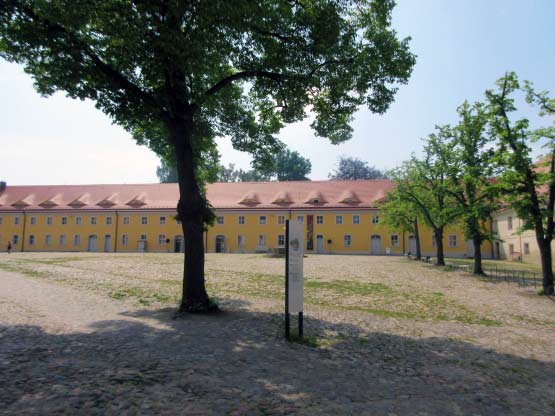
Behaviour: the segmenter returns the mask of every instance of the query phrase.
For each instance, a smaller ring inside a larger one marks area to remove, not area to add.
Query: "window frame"
[[[244,215],[239,215],[238,218],[238,225],[245,225],[246,221],[246,219]]]
[[[259,218],[259,225],[266,225],[267,223],[267,216],[265,215],[260,215]]]
[[[336,215],[335,218],[335,224],[338,225],[343,225],[343,215]]]
[[[360,215],[358,214],[353,214],[352,217],[352,224],[358,225],[359,223],[360,225]]]
[[[148,216],[141,216],[141,225],[148,225]]]
[[[455,248],[458,246],[457,235],[455,234],[449,234],[448,237],[448,248]]]
[[[124,216],[122,222],[123,225],[129,225],[130,223],[130,216]]]
[[[391,234],[390,237],[390,243],[392,247],[398,247],[400,245],[399,242],[399,235],[397,234]],[[395,242],[394,240],[395,238]]]
[[[343,246],[346,247],[351,247],[352,245],[352,235],[348,234],[346,234],[345,236],[344,234]]]
[[[219,215],[221,216],[217,216],[217,220],[216,221],[217,225],[224,225],[225,220],[223,215]]]
[[[323,225],[324,223],[324,216],[322,215],[317,215],[316,218],[316,224],[319,225]]]

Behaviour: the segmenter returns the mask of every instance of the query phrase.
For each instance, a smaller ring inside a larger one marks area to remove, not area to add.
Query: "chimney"
[[[7,185],[8,184],[4,181],[0,181],[0,193],[1,193],[6,189]]]

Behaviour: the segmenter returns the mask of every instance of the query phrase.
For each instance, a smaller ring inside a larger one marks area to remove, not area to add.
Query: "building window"
[[[344,246],[346,247],[350,247],[352,243],[352,239],[351,235],[345,235],[344,238]]]
[[[53,218],[52,216],[48,216],[47,219],[46,224],[48,225],[52,225],[53,223]]]
[[[436,247],[436,239],[435,235],[432,235],[432,247]]]
[[[19,241],[19,236],[17,235],[13,235],[12,240],[13,245],[17,245]]]
[[[259,224],[261,225],[265,225],[266,223],[266,218],[267,220],[266,216],[260,216],[259,219]]]
[[[258,245],[260,246],[264,246],[266,245],[265,240],[265,236],[264,234],[260,234],[258,238]]]
[[[29,245],[32,246],[35,244],[35,237],[34,235],[30,235],[29,238]]]
[[[82,223],[82,217],[78,216],[76,217],[75,218],[75,224],[77,225],[81,225]]]
[[[130,221],[130,217],[128,216],[124,216],[123,219],[123,225],[129,225]]]
[[[237,242],[239,248],[243,248],[245,244],[245,237],[242,235],[238,235]]]
[[[15,216],[14,219],[14,225],[18,225],[20,224],[20,220],[19,216]]]
[[[63,225],[67,225],[67,217],[62,217],[61,220],[61,224]]]
[[[457,236],[455,235],[449,235],[448,238],[448,247],[456,247],[457,245]]]
[[[91,217],[90,220],[90,224],[92,225],[96,225],[97,223],[97,218],[95,217]]]
[[[147,240],[147,235],[143,234],[140,236],[140,240],[145,241]]]
[[[112,218],[111,216],[107,216],[106,219],[106,225],[112,225]]]
[[[339,225],[343,224],[343,216],[339,215],[336,215],[336,217],[335,221],[337,225]]]
[[[513,227],[512,218],[510,215],[508,218],[508,230],[512,230]]]
[[[52,243],[52,236],[50,235],[46,235],[45,238],[45,244],[46,246],[50,246]]]
[[[141,224],[143,225],[147,225],[148,223],[148,217],[146,216],[142,216],[141,219]]]
[[[304,221],[304,216],[297,216],[297,220],[299,223],[303,223]]]
[[[379,224],[379,216],[377,215],[373,215],[371,220],[372,224]]]
[[[360,224],[360,216],[358,215],[353,215],[352,218],[352,223],[355,224]]]
[[[277,221],[278,225],[282,225],[285,224],[285,216],[280,215],[277,217]]]
[[[128,244],[128,239],[129,239],[127,234],[123,234],[122,237],[122,242],[121,240],[122,246],[127,246]]]
[[[243,216],[239,216],[238,219],[238,224],[243,225],[245,224],[245,217]]]
[[[63,234],[61,236],[60,234],[59,241],[59,245],[61,246],[65,246],[66,244],[66,236],[67,235]]]
[[[164,216],[160,216],[159,220],[159,224],[161,225],[165,225],[166,223],[166,217]]]
[[[73,244],[75,246],[80,246],[80,235],[74,235]]]
[[[399,236],[397,235],[391,235],[391,246],[399,246]]]
[[[32,216],[31,218],[30,216],[30,225],[36,225],[36,217]]]
[[[281,234],[279,235],[278,236],[278,245],[279,247],[283,247],[285,244],[285,235]]]
[[[2,225],[2,218],[0,215],[0,225]]]
[[[217,224],[219,225],[223,225],[224,223],[224,217],[222,216],[218,216],[217,219]]]
[[[165,245],[166,243],[166,236],[163,234],[162,234],[158,236],[158,244],[161,245]]]
[[[324,224],[324,217],[320,215],[318,216],[316,216],[316,224]]]
[[[530,254],[530,250],[529,243],[524,243],[524,254]]]
[[[514,244],[509,244],[509,253],[512,255],[514,252]]]

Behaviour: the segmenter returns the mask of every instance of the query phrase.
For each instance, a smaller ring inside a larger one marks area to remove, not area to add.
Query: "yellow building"
[[[210,252],[266,252],[284,246],[285,219],[304,223],[306,234],[307,253],[323,254],[330,253],[392,255],[415,252],[414,240],[408,233],[388,229],[383,224],[378,204],[393,187],[389,180],[366,180],[362,181],[318,181],[219,183],[208,185],[207,195],[216,212],[217,220],[205,233],[205,251]],[[175,219],[178,190],[177,184],[30,186],[7,186],[3,182],[0,186],[0,248],[6,249],[8,241],[12,242],[13,251],[183,252],[183,237],[181,226]],[[472,254],[461,230],[455,227],[445,230],[445,255],[461,257]],[[420,234],[423,255],[435,255],[435,247],[431,230],[424,228]]]

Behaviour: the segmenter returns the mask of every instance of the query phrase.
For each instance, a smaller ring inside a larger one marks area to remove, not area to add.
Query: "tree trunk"
[[[414,236],[416,240],[416,254],[417,260],[421,260],[421,250],[419,234],[418,223],[417,219],[415,219],[414,222]]]
[[[168,126],[175,152],[178,175],[180,197],[177,208],[178,215],[181,220],[184,238],[184,266],[182,300],[180,306],[180,312],[205,312],[209,310],[209,299],[205,289],[204,268],[204,255],[203,232],[205,213],[207,209],[205,198],[202,194],[196,177],[192,144],[192,117],[181,119],[172,119]]]
[[[484,273],[482,266],[482,262],[481,247],[482,239],[478,232],[473,236],[474,256],[473,274],[479,275],[483,275]]]
[[[444,254],[443,245],[443,227],[439,227],[439,228],[434,229],[434,233],[436,241],[436,250],[437,254],[436,265],[441,266],[445,266]]]
[[[552,295],[554,294],[554,285],[552,264],[551,241],[542,240],[538,239],[538,243],[540,251],[541,260],[542,268],[542,278],[543,276],[542,284],[545,294]]]

